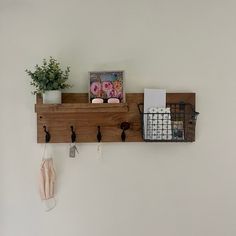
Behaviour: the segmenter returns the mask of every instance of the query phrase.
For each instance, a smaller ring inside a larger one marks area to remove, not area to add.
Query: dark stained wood
[[[35,105],[35,109],[36,113],[52,113],[50,112],[56,113],[54,112],[61,113],[78,113],[85,112],[89,113],[98,112],[128,112],[128,103],[112,104],[105,103],[101,104],[83,103],[65,103],[63,104],[54,104],[56,105],[50,104],[37,104]]]
[[[168,103],[177,103],[183,101],[183,102],[192,104],[195,108],[195,93],[167,93],[167,98],[166,96],[167,102]],[[63,93],[62,96],[62,104],[69,103],[73,104],[74,103],[83,103],[90,104],[90,105],[92,104],[87,102],[89,102],[88,95],[87,93]],[[143,93],[127,93],[126,96],[126,103],[137,103],[135,104],[143,103],[144,95]],[[38,95],[37,98],[37,105],[42,104],[42,99],[40,95]],[[110,105],[108,104],[103,104],[106,105]]]
[[[125,121],[130,123],[131,126],[129,130],[125,131],[126,135],[126,142],[141,142],[143,141],[141,133],[141,115],[138,108],[138,104],[143,102],[143,93],[130,93],[126,94],[126,103],[122,104],[94,104],[88,103],[88,93],[64,93],[62,96],[62,104],[58,105],[48,105],[42,104],[42,98],[37,95],[37,103],[35,106],[35,110],[37,113],[37,143],[43,143],[45,139],[45,134],[43,128],[45,124],[51,135],[50,143],[69,143],[71,140],[71,133],[70,126],[73,125],[77,135],[77,142],[97,142],[97,126],[101,126],[102,142],[121,142],[121,135],[122,131],[120,128],[120,124]],[[167,93],[167,103],[176,103],[183,102],[191,104],[195,109],[195,93]],[[195,121],[190,125],[188,121],[185,126],[186,132],[186,141],[191,142],[195,140]]]

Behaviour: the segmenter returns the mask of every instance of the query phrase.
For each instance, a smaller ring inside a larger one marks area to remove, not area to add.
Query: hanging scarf
[[[46,157],[45,159],[46,143],[45,145],[44,152],[41,165],[40,170],[39,187],[41,200],[45,202],[47,211],[52,209],[54,208],[56,204],[54,196],[54,191],[56,175],[55,172],[53,165],[53,161],[52,157]]]

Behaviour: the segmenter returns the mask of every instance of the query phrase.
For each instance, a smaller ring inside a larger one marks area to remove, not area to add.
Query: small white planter
[[[45,91],[43,94],[43,104],[61,104],[61,91],[59,90],[48,90],[50,91]]]

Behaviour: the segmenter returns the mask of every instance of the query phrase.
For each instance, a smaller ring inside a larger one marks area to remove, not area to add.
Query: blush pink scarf
[[[53,159],[51,158],[47,159],[43,159],[41,164],[40,173],[40,179],[39,183],[40,187],[40,194],[41,200],[47,200],[54,197],[54,192],[55,176],[55,171],[53,165]]]
[[[45,145],[44,152],[41,165],[40,167],[39,184],[39,189],[41,200],[43,201],[44,205],[46,211],[50,211],[52,209],[56,206],[56,201],[54,197],[54,191],[56,176],[55,171],[53,165],[53,159],[49,156],[51,155],[47,155],[47,158],[44,158],[46,151],[46,143]]]

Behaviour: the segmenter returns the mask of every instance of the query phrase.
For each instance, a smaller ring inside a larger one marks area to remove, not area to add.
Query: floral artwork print
[[[101,83],[97,82],[93,82],[90,87],[90,90],[92,94],[96,96],[100,96],[101,94]]]
[[[124,102],[123,79],[123,71],[119,71],[115,72],[90,72],[90,85],[89,89],[90,103],[93,98],[103,98],[105,101],[109,98],[117,98],[121,101],[119,102]]]

